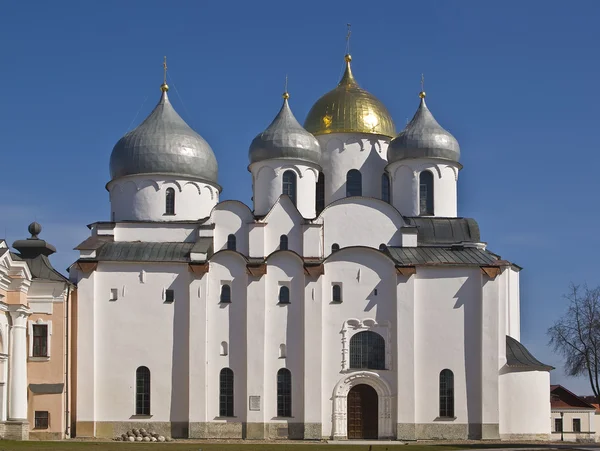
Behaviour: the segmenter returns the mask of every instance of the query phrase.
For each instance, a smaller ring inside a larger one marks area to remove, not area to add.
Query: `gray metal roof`
[[[480,230],[476,220],[469,218],[452,218],[430,217],[406,217],[406,222],[410,225],[417,227],[417,236],[418,244],[449,244],[467,242],[480,242]]]
[[[185,263],[190,262],[190,252],[209,253],[212,251],[212,238],[201,238],[196,242],[187,243],[175,242],[108,242],[104,244],[97,250],[96,257],[88,260],[101,261],[117,261],[140,262],[180,262]]]
[[[439,265],[451,265],[470,266],[491,265],[500,261],[498,256],[488,251],[476,248],[456,247],[416,247],[412,248],[406,247],[388,247],[387,251],[393,260],[398,264],[404,266]]]
[[[29,388],[33,394],[59,394],[63,393],[64,387],[64,383],[57,383],[51,384],[48,383],[44,384],[29,384]]]
[[[507,361],[506,365],[511,368],[524,370],[527,371],[549,371],[555,368],[554,367],[544,364],[535,358],[525,347],[525,346],[515,339],[507,335],[506,338],[506,355]]]
[[[390,142],[387,153],[388,162],[390,163],[404,159],[423,158],[439,158],[458,162],[460,158],[460,148],[458,143],[454,136],[440,126],[427,107],[424,97],[421,100],[419,107],[413,118],[402,132]]]
[[[321,159],[321,149],[318,140],[310,133],[303,128],[294,116],[289,106],[287,98],[284,97],[283,105],[275,118],[266,130],[255,137],[250,146],[249,153],[250,164],[256,162],[272,159],[293,159],[306,161],[320,165]]]
[[[68,282],[68,279],[55,269],[53,267],[48,257],[43,255],[33,258],[19,258],[26,262],[34,279],[48,280],[60,282]]]
[[[216,158],[209,144],[197,133],[179,116],[170,103],[166,92],[163,92],[160,101],[152,112],[139,126],[122,137],[114,147],[110,159],[110,170],[111,178],[115,179],[123,176],[141,174],[156,174],[179,175],[217,184],[218,167]]]

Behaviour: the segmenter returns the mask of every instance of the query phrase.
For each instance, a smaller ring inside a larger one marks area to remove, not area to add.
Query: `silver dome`
[[[165,89],[163,92],[160,101],[152,112],[139,126],[122,137],[114,147],[110,159],[110,174],[112,179],[128,175],[147,174],[157,174],[178,175],[216,184],[218,176],[218,166],[214,153],[210,146],[202,137],[189,127],[174,109],[169,100]]]
[[[301,160],[320,165],[321,159],[321,149],[319,143],[315,137],[301,126],[294,116],[289,106],[287,98],[287,94],[285,94],[283,104],[279,112],[273,121],[266,130],[255,137],[250,146],[249,153],[250,164],[261,161],[271,159],[290,159]]]
[[[390,142],[387,153],[388,162],[390,163],[404,159],[425,158],[439,158],[458,162],[460,157],[460,148],[458,143],[454,136],[440,126],[427,107],[424,97],[424,93],[422,93],[421,101],[418,109],[413,118],[402,132]]]

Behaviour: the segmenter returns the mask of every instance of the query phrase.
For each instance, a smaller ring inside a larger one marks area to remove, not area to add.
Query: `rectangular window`
[[[37,324],[32,326],[33,332],[33,346],[32,357],[48,357],[47,343],[48,345],[48,327],[46,324],[42,325]]]
[[[573,421],[573,432],[581,432],[581,419],[577,418],[574,418]]]
[[[555,428],[555,432],[562,432],[563,426],[562,419],[560,418],[555,418],[554,426]]]
[[[111,295],[110,297],[110,301],[116,301],[118,298],[118,289],[116,288],[112,288],[110,291]]]
[[[35,421],[34,428],[37,429],[48,429],[49,427],[49,412],[47,411],[35,411],[34,415]]]
[[[170,303],[174,302],[174,290],[170,289],[167,289],[165,292],[165,302]]]

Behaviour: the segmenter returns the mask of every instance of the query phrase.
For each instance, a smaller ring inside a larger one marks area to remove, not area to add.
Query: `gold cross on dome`
[[[164,57],[163,67],[164,71],[164,84],[166,84],[167,80],[166,81],[167,73],[167,58],[165,55]]]

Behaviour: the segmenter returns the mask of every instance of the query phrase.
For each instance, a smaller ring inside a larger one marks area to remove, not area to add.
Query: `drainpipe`
[[[69,377],[70,379],[69,363],[69,303],[71,288],[71,284],[67,282],[66,285],[67,292],[65,314],[65,430],[65,434],[66,438],[70,438],[70,415],[69,392]]]

